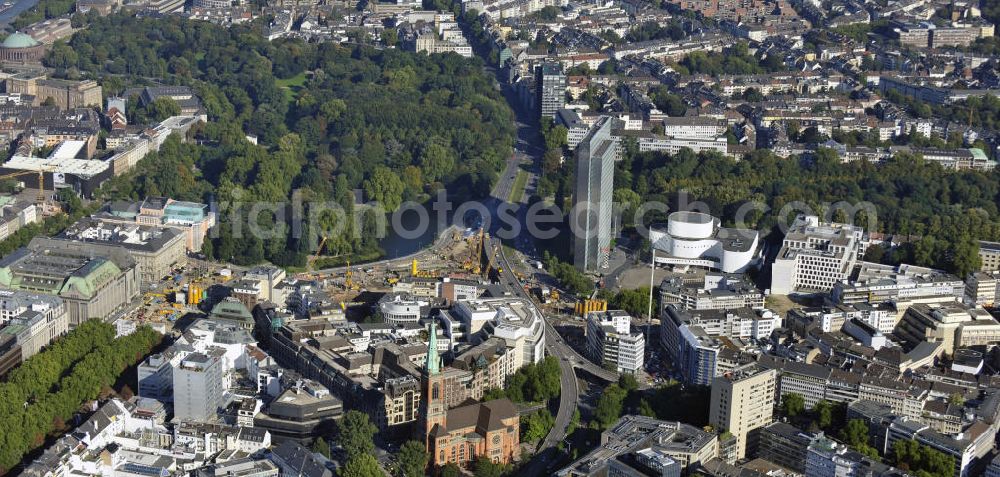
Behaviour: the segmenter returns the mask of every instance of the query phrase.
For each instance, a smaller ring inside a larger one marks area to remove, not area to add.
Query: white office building
[[[766,309],[741,308],[732,310],[683,310],[669,304],[660,316],[660,343],[687,383],[702,385],[710,385],[713,379],[738,365],[738,355],[733,361],[733,355],[739,353],[732,341],[749,338],[759,339],[769,337],[773,330],[783,325],[780,316]]]
[[[824,437],[815,440],[808,446],[806,462],[806,475],[817,477],[839,477],[861,475],[865,467],[863,462],[852,458],[854,454],[848,454],[848,448]]]
[[[631,331],[631,316],[623,310],[608,310],[610,311],[593,312],[587,313],[587,337],[588,349],[595,360],[609,368],[613,367],[618,373],[634,373],[642,369],[644,364],[644,353],[645,341],[642,333]]]
[[[1000,294],[1000,272],[974,272],[967,277],[965,283],[965,294],[971,304],[982,306],[992,307],[997,301],[997,295]]]
[[[741,277],[725,274],[706,274],[703,280],[693,281],[681,276],[677,276],[664,279],[659,288],[661,311],[672,304],[683,310],[732,309],[745,307],[752,308],[762,308],[765,302],[763,293],[751,282]]]
[[[177,367],[173,368],[173,392],[174,414],[176,421],[191,421],[202,422],[214,419],[218,406],[222,405],[223,389],[223,367],[219,356],[199,353],[193,353],[184,358]]]
[[[515,368],[532,363],[538,364],[544,356],[544,348],[545,336],[543,319],[530,302],[517,298],[491,298],[487,299],[464,300],[456,302],[449,314],[452,320],[460,324],[469,342],[476,344],[490,337],[502,338],[508,347],[516,349],[519,353]]]
[[[852,319],[857,319],[869,325],[884,334],[891,334],[897,322],[897,314],[894,308],[888,304],[882,304],[875,306],[864,303],[839,305],[793,309],[788,312],[789,327],[802,333],[809,327],[815,326],[825,333],[840,331],[846,322]]]
[[[856,318],[853,318],[844,323],[842,330],[845,333],[856,339],[864,345],[877,351],[887,344],[887,338],[881,331],[866,322]]]
[[[852,276],[852,280],[836,283],[831,292],[832,302],[848,304],[865,303],[874,305],[892,302],[901,313],[910,305],[918,303],[943,303],[961,301],[965,294],[966,284],[957,277],[940,270],[904,264],[895,266],[861,261],[857,265],[857,271]]]
[[[387,299],[379,302],[378,306],[385,323],[392,325],[401,325],[405,324],[418,323],[420,319],[428,308],[429,304],[426,300],[419,300],[399,295],[395,295]]]
[[[781,248],[772,265],[771,293],[786,294],[799,291],[808,292],[829,292],[835,284],[849,277],[859,257],[864,230],[854,225],[834,223],[820,223],[817,216],[798,216],[786,234]]]
[[[721,136],[724,136],[728,127],[725,121],[713,117],[705,116],[695,116],[691,117],[667,117],[663,119],[664,136],[675,138],[714,140]]]

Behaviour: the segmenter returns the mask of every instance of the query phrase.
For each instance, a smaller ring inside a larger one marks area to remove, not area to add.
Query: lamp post
[[[655,248],[651,243],[651,260],[650,269],[649,292],[649,298],[647,314],[647,324],[645,334],[644,343],[646,347],[649,347],[649,333],[651,325],[651,321],[653,304],[653,287],[655,271]]]

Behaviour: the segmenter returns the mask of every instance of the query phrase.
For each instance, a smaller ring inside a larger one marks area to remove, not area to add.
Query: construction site
[[[453,229],[441,237],[433,246],[410,257],[382,261],[354,266],[349,261],[345,266],[327,270],[308,271],[297,275],[298,279],[313,280],[321,283],[336,299],[351,303],[360,292],[388,292],[401,279],[409,277],[426,278],[437,278],[446,277],[474,279],[478,277],[487,277],[490,272],[490,254],[485,248],[487,234],[480,229],[463,233]],[[320,256],[310,257],[310,266]]]
[[[299,281],[314,282],[334,303],[339,303],[350,319],[362,319],[370,314],[372,305],[402,280],[445,278],[497,282],[503,270],[496,266],[497,246],[482,229],[468,229],[461,231],[453,228],[440,236],[433,245],[413,255],[363,264],[346,263],[340,267],[313,270],[313,266],[323,255],[311,255],[307,262],[307,270],[287,277]],[[134,319],[141,323],[152,324],[168,329],[189,315],[194,316],[208,311],[206,303],[214,303],[230,291],[233,282],[241,277],[242,273],[238,268],[192,260],[190,266],[176,268],[173,275],[164,277],[156,283],[145,284],[141,301],[135,304]],[[543,307],[557,309],[561,306],[559,290],[538,284],[532,272],[536,268],[523,260],[514,262],[514,274]]]
[[[224,267],[212,268],[206,266],[194,267],[190,266],[174,269],[174,275],[164,277],[158,282],[144,285],[147,289],[140,297],[142,302],[137,304],[134,319],[141,324],[163,324],[168,328],[188,314],[202,312],[200,305],[209,298],[214,288],[225,284],[233,279],[234,273],[232,269]]]
[[[438,239],[434,245],[413,256],[360,265],[349,264],[335,269],[311,271],[298,274],[296,278],[318,281],[334,299],[348,306],[365,304],[386,292],[390,292],[400,280],[410,278],[438,279],[443,278],[496,281],[503,270],[498,267],[496,257],[498,250],[491,249],[489,234],[481,229],[467,229],[463,232],[453,228]],[[534,278],[528,263],[523,263],[523,269],[514,269],[514,273],[525,285],[526,291],[535,293],[541,303],[559,299],[558,291],[543,290],[534,285]],[[318,257],[313,257],[311,263]]]

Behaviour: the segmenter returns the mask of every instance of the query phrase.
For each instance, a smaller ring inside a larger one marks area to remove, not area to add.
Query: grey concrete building
[[[685,423],[659,420],[644,416],[626,415],[601,435],[601,445],[553,475],[561,477],[579,477],[599,475],[634,475],[627,472],[631,469],[648,469],[658,472],[641,475],[674,475],[679,471],[689,471],[717,457],[719,446],[718,437],[699,428]]]
[[[218,407],[221,403],[223,390],[223,378],[222,363],[220,357],[213,354],[193,353],[183,359],[178,367],[174,367],[172,379],[173,383],[174,420],[179,422],[184,420],[202,422],[214,419]]]
[[[124,248],[136,261],[142,283],[153,283],[172,273],[172,269],[187,263],[185,234],[178,229],[134,224],[115,223],[92,218],[84,218],[65,230],[58,238],[64,240],[88,243],[99,250],[109,250],[115,248]]]
[[[759,430],[759,442],[756,457],[764,459],[768,461],[799,473],[804,473],[806,469],[806,462],[809,446],[817,437],[785,422],[775,422]]]
[[[327,388],[314,381],[299,381],[276,397],[267,407],[265,411],[257,414],[254,418],[254,427],[266,429],[271,432],[276,440],[290,439],[297,440],[307,440],[319,435],[324,429],[331,430],[334,420],[340,418],[344,411],[342,401],[331,395]]]
[[[12,368],[34,355],[54,340],[68,331],[68,313],[65,303],[57,297],[20,291],[0,290],[0,375],[4,374]]]
[[[563,72],[561,64],[557,62],[545,62],[538,68],[537,83],[537,101],[539,109],[540,117],[555,118],[557,111],[565,106],[566,82],[566,77]]]
[[[576,170],[574,206],[570,213],[570,222],[574,243],[574,266],[585,272],[594,272],[607,266],[612,235],[612,201],[615,152],[616,146],[611,131],[618,128],[615,124],[619,120],[609,117],[602,117],[578,145],[576,151]]]

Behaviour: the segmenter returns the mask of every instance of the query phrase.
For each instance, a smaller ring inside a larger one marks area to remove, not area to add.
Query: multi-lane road
[[[554,424],[552,428],[539,447],[539,455],[529,463],[523,470],[524,475],[542,475],[548,466],[553,463],[556,454],[551,450],[566,438],[568,427],[579,401],[579,388],[573,364],[581,359],[563,340],[536,306],[535,310],[543,320],[545,328],[546,351],[559,360],[560,370],[560,401]],[[531,298],[524,290],[515,274],[513,273],[503,248],[498,242],[491,239],[488,250],[493,253],[498,266],[502,270],[501,277],[502,283],[515,294],[531,303],[535,306]]]
[[[512,191],[516,176],[521,169],[522,159],[519,155],[515,154],[512,158],[508,160],[507,165],[491,194],[496,199],[502,201],[507,201]]]
[[[548,354],[558,359],[560,368],[560,391],[559,406],[552,429],[538,447],[538,453],[522,470],[523,475],[543,475],[549,466],[555,463],[557,459],[555,448],[566,439],[568,427],[579,402],[579,388],[575,368],[583,369],[595,376],[610,382],[617,381],[618,375],[599,366],[582,356],[566,343],[527,293],[512,269],[511,263],[499,241],[490,237],[486,249],[501,271],[500,278],[502,284],[517,296],[531,303],[538,315],[544,320],[546,348]]]
[[[581,369],[600,379],[610,382],[617,381],[618,375],[601,367],[582,356],[566,343],[525,290],[523,285],[513,271],[510,260],[521,260],[517,257],[507,257],[499,239],[489,235],[484,248],[501,271],[500,282],[515,295],[528,301],[543,320],[545,328],[545,346],[548,354],[558,359],[560,370],[560,390],[559,406],[552,429],[540,444],[536,455],[518,472],[525,476],[547,475],[551,467],[559,461],[557,446],[566,440],[568,427],[580,400],[580,390],[575,369]],[[515,126],[517,130],[515,150],[493,191],[487,205],[495,217],[497,208],[508,201],[519,170],[524,170],[529,174],[526,195],[531,192],[537,180],[541,156],[544,151],[539,127],[533,110],[521,106],[513,92],[508,88],[504,88],[504,93],[515,114]],[[521,233],[527,233],[525,225],[527,205],[516,204],[516,215],[521,222]],[[530,246],[534,240],[522,240],[520,236],[512,245]]]

